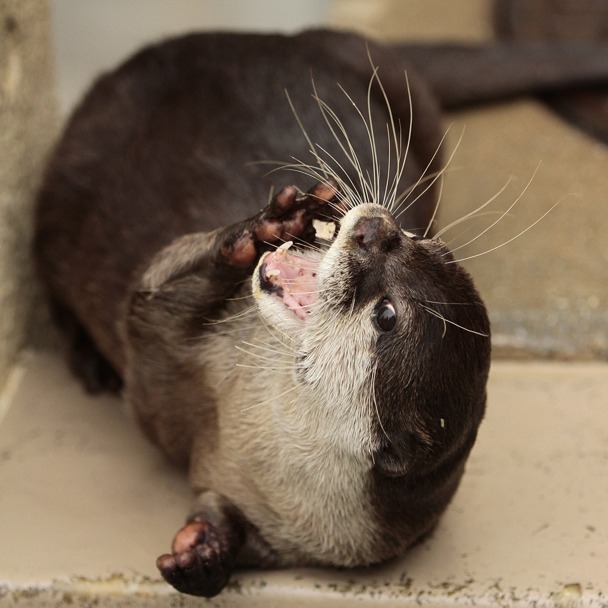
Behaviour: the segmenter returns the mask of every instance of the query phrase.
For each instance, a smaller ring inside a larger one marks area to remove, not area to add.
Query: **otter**
[[[147,47],[113,71],[100,77],[73,114],[49,162],[37,199],[35,260],[54,315],[70,340],[70,365],[89,391],[120,390],[146,435],[188,473],[196,503],[184,527],[175,536],[171,551],[156,560],[162,576],[180,592],[210,597],[223,590],[235,566],[353,566],[374,564],[400,555],[432,531],[456,491],[484,414],[491,347],[488,314],[471,278],[433,232],[441,143],[440,106],[471,101],[471,76],[451,70],[463,93],[442,93],[431,52],[428,82],[419,48],[381,46],[353,34],[314,30],[293,36],[218,33],[192,34]],[[521,83],[492,89],[485,84],[477,99],[520,93]],[[468,50],[464,62],[476,63],[478,55]]]

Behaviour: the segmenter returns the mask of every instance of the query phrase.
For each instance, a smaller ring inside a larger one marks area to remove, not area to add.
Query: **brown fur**
[[[351,566],[377,562],[398,555],[433,527],[456,489],[484,409],[489,353],[488,318],[470,279],[440,242],[420,237],[433,217],[434,188],[417,187],[421,199],[397,220],[379,204],[359,205],[341,217],[360,192],[344,193],[357,176],[311,95],[312,87],[341,119],[364,167],[389,157],[393,141],[385,136],[392,117],[405,137],[411,120],[403,63],[387,50],[350,35],[316,32],[297,36],[193,35],[148,48],[96,83],[70,121],[50,163],[40,194],[37,215],[36,252],[38,266],[58,315],[71,330],[77,354],[72,360],[91,389],[124,381],[126,399],[148,436],[174,461],[188,468],[197,503],[189,524],[177,535],[172,553],[159,557],[158,566],[166,579],[183,592],[211,596],[222,590],[236,562],[263,565],[317,564]],[[263,267],[255,268],[262,253],[290,239],[315,243],[313,220],[329,218],[340,224],[340,232],[328,252],[302,253],[319,265],[320,285],[318,300],[305,324],[297,322],[278,297],[259,282]],[[426,167],[430,174],[438,170],[439,118],[435,101],[412,71],[408,71],[413,117],[410,154],[396,191],[414,185]],[[284,172],[267,176],[268,167],[250,161],[301,159],[316,162],[285,97],[286,88],[309,139],[335,163],[337,181]],[[374,319],[386,295],[398,313],[394,330],[384,332]],[[353,103],[366,115],[369,104],[376,148],[371,152],[368,134]],[[248,344],[276,369],[270,371],[234,346]],[[267,206],[269,184],[288,179],[297,186],[280,189]],[[254,289],[259,312],[245,313]],[[380,87],[371,66],[379,65]],[[442,318],[478,333],[467,333]]]

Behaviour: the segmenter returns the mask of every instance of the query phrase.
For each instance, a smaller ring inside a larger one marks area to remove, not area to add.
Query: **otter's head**
[[[485,391],[490,355],[489,324],[486,311],[469,275],[453,258],[447,246],[439,240],[422,238],[403,230],[387,210],[378,204],[360,204],[345,214],[340,223],[338,235],[324,251],[297,251],[284,247],[263,256],[253,276],[253,289],[261,314],[269,324],[289,336],[296,353],[296,382],[315,396],[317,411],[306,414],[331,419],[332,435],[342,448],[367,458],[379,473],[390,476],[423,475],[450,461],[461,461],[472,445],[485,408]]]

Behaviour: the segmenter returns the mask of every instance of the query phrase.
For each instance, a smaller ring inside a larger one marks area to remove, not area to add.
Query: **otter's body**
[[[175,537],[172,554],[159,557],[160,572],[180,591],[211,596],[223,588],[235,563],[271,565],[317,564],[348,566],[376,563],[399,554],[432,529],[455,492],[483,414],[489,359],[489,330],[486,312],[468,276],[441,242],[426,237],[434,211],[435,191],[431,178],[440,168],[437,152],[440,134],[437,103],[410,69],[406,83],[403,60],[354,36],[316,32],[290,38],[275,36],[192,35],[144,50],[112,74],[102,77],[75,113],[51,161],[39,198],[36,241],[37,264],[60,320],[73,337],[73,365],[91,390],[124,382],[124,395],[148,435],[176,462],[187,467],[197,503],[189,523]],[[321,244],[312,226],[315,220],[330,220],[340,229],[333,241]],[[267,174],[272,166],[258,161],[294,162],[296,170]],[[398,196],[411,186],[417,201],[408,209]],[[405,167],[396,150],[409,149]]]

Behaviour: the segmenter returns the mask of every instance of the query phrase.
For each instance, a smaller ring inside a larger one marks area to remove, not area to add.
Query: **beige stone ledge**
[[[461,488],[434,535],[401,561],[368,570],[344,571],[326,570],[240,571],[225,592],[205,606],[451,606],[456,605],[605,607],[608,602],[608,543],[606,470],[608,465],[608,365],[597,363],[584,364],[495,362],[489,385],[489,408]],[[159,579],[154,567],[155,556],[165,551],[175,530],[182,522],[190,504],[186,482],[141,435],[123,413],[118,399],[86,397],[56,355],[36,352],[13,378],[12,394],[4,396],[4,416],[0,424],[0,606],[201,606],[200,600],[178,596]]]

